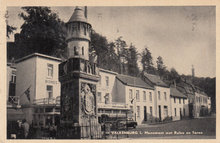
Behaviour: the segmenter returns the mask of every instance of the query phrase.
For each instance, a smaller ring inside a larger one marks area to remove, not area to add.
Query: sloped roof
[[[170,87],[170,95],[174,97],[187,98],[187,96],[185,95],[176,88],[174,87]]]
[[[150,79],[150,83],[151,82],[155,85],[165,87],[170,87],[160,79],[159,76],[154,75],[146,73],[145,71],[144,73],[144,75],[149,81]]]
[[[87,20],[85,16],[84,10],[80,7],[77,6],[74,11],[74,12],[68,22],[77,22],[75,21],[79,22],[77,21],[82,22],[88,23],[87,22]]]
[[[130,86],[139,87],[143,88],[152,89],[153,91],[154,88],[148,84],[144,82],[141,78],[137,77],[128,76],[126,75],[119,74],[115,77],[118,79],[124,84]]]

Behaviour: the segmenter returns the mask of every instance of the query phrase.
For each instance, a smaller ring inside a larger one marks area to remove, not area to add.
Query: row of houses
[[[145,73],[140,77],[134,77],[117,73],[112,71],[98,68],[99,81],[97,84],[97,91],[96,98],[98,110],[98,115],[100,118],[104,115],[110,118],[121,118],[125,117],[132,118],[140,124],[156,122],[161,122],[167,120],[179,120],[186,117],[194,117],[196,118],[209,113],[211,108],[211,99],[202,90],[195,86],[184,81],[177,84],[166,85],[158,76]],[[8,64],[8,98],[8,105],[19,104],[28,122],[32,123],[36,126],[45,126],[51,123],[59,124],[60,106],[60,83],[58,79],[58,65],[62,62],[61,59],[37,53],[35,53],[17,60],[16,60],[14,64]]]
[[[68,44],[67,51],[68,59],[70,59],[72,67],[86,75],[98,75],[99,79],[98,83],[93,82],[86,78],[86,82],[96,84],[96,101],[100,120],[104,117],[108,117],[109,119],[126,118],[132,118],[140,124],[146,123],[159,122],[170,120],[179,120],[185,117],[198,117],[207,114],[211,108],[210,98],[200,89],[184,81],[178,84],[168,85],[161,80],[158,76],[144,73],[139,77],[134,77],[116,73],[112,71],[99,68],[96,67],[95,56],[91,59],[89,51],[91,31],[91,24],[88,23],[87,14],[87,10],[79,7],[76,7],[70,19],[67,23],[67,35],[66,39]],[[7,64],[8,74],[8,107],[13,108],[19,108],[19,111],[23,112],[27,121],[35,126],[41,126],[45,127],[49,124],[59,124],[60,116],[61,85],[59,81],[59,74],[62,75],[71,69],[63,62],[59,70],[59,65],[62,61],[61,59],[37,53],[32,54],[16,60],[11,64]]]

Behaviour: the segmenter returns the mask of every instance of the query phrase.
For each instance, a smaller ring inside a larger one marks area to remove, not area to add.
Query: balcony
[[[120,109],[127,109],[128,107],[128,105],[124,103],[120,103],[114,102],[107,104],[103,103],[105,102],[101,102],[97,104],[98,106],[98,108],[107,108]]]
[[[60,96],[59,96],[55,98],[46,98],[36,99],[34,100],[34,104],[39,105],[54,105],[59,106],[60,104]]]
[[[20,102],[20,97],[18,96],[9,96],[8,100],[7,107],[13,107],[20,108],[21,107]]]
[[[59,77],[65,76],[67,74],[75,72],[88,73],[86,74],[94,75],[98,76],[98,73],[97,64],[93,62],[88,61],[88,60],[77,58],[71,58],[67,60],[68,61],[62,62],[59,66]]]

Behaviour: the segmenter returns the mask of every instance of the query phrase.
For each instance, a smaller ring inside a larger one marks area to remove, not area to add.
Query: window
[[[149,92],[149,101],[152,102],[152,94],[153,93]]]
[[[174,108],[175,115],[176,117],[176,108]]]
[[[16,75],[13,75],[12,73],[11,78],[11,83],[16,83]]]
[[[47,96],[48,98],[52,98],[53,96],[53,86],[47,85]]]
[[[74,47],[74,53],[75,55],[79,55],[78,49],[75,45]]]
[[[86,26],[84,24],[83,28],[84,26],[84,35],[86,35]]]
[[[140,117],[140,106],[137,106],[137,117]]]
[[[181,104],[181,98],[179,98],[179,104]]]
[[[185,99],[183,99],[183,104],[185,104]]]
[[[84,46],[82,46],[82,55],[84,55]]]
[[[146,91],[143,91],[143,101],[146,101]]]
[[[106,85],[108,88],[109,84],[109,77],[107,76],[105,77],[106,81]]]
[[[48,69],[48,73],[46,74],[50,77],[53,77],[53,65],[51,64],[47,64]]]
[[[139,101],[140,101],[139,90],[136,90],[136,100]]]
[[[109,94],[110,93],[106,93],[105,96],[105,104],[109,104],[110,103]]]
[[[160,91],[158,91],[158,100],[160,100]]]
[[[101,103],[101,92],[98,92],[98,103]]]
[[[132,90],[133,89],[129,89],[129,99],[132,100],[133,99]]]
[[[185,117],[185,108],[183,108],[183,111]]]
[[[174,96],[174,103],[176,103],[176,98]]]
[[[152,106],[150,106],[150,115],[153,116],[152,113]]]
[[[166,102],[167,99],[166,92],[164,92],[164,98]]]

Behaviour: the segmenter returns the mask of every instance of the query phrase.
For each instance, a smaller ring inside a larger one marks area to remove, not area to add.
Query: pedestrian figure
[[[22,127],[22,121],[17,120],[19,121],[17,121],[18,126],[17,135],[17,139],[23,139],[24,137],[24,131]]]
[[[27,119],[23,119],[22,122],[24,124],[22,124],[24,132],[24,138],[27,139],[29,132],[29,125],[26,120]]]

